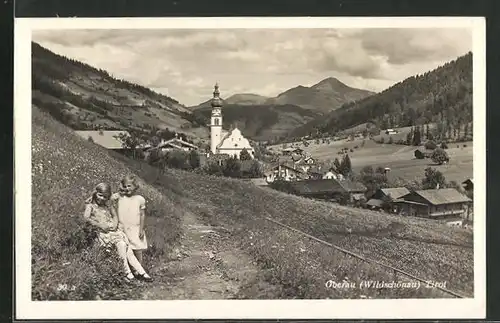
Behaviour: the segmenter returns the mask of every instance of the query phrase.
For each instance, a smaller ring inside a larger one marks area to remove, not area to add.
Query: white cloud
[[[414,74],[426,72],[471,50],[472,39],[470,30],[444,29],[281,29],[277,30],[255,29],[230,29],[226,30],[72,30],[35,32],[32,39],[56,53],[80,60],[98,68],[105,69],[116,77],[122,78],[157,89],[169,89],[167,94],[187,105],[194,105],[211,98],[214,82],[219,81],[223,95],[227,96],[240,92],[251,92],[267,96],[273,96],[298,85],[311,85],[331,75],[351,86],[379,91]]]

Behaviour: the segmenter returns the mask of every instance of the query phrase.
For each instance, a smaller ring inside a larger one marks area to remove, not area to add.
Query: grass
[[[429,220],[405,217],[340,206],[289,195],[268,189],[259,188],[243,181],[209,176],[202,176],[177,170],[169,170],[155,180],[165,191],[181,200],[186,209],[204,218],[206,223],[223,226],[232,230],[234,240],[260,264],[270,282],[282,286],[280,295],[266,295],[272,298],[339,298],[360,297],[361,290],[325,290],[324,283],[329,279],[341,280],[347,276],[352,282],[375,278],[392,280],[392,273],[371,264],[363,263],[266,221],[261,216],[267,216],[357,253],[405,270],[419,277],[440,281],[447,281],[448,288],[470,295],[473,290],[473,237],[469,231],[448,227]],[[396,291],[367,290],[363,291],[369,297],[428,297],[436,291],[403,289]]]
[[[110,156],[106,150],[92,143],[80,139],[68,129],[37,108],[33,108],[32,157],[32,269],[33,288],[32,295],[34,300],[58,299],[120,299],[137,297],[141,287],[131,288],[120,279],[123,275],[114,261],[107,252],[96,247],[94,242],[95,234],[82,220],[85,199],[91,195],[94,185],[102,181],[110,183],[115,191],[121,177],[132,172],[130,168]],[[141,180],[140,191],[147,199],[148,215],[146,224],[148,239],[152,244],[145,256],[146,267],[151,268],[174,246],[181,233],[180,221],[181,217],[180,209],[175,203]],[[70,286],[68,291],[58,291],[61,285]]]
[[[83,202],[98,181],[108,181],[115,187],[122,175],[132,172],[141,177],[141,190],[148,202],[147,233],[152,246],[147,252],[146,263],[148,268],[158,266],[166,259],[165,255],[177,242],[182,230],[180,222],[183,212],[191,212],[208,224],[222,226],[230,230],[233,242],[244,252],[252,256],[261,269],[260,278],[278,287],[268,294],[256,296],[250,286],[241,290],[239,298],[373,298],[446,297],[441,293],[426,289],[327,289],[324,284],[329,280],[359,282],[366,279],[390,281],[394,279],[393,273],[372,264],[361,262],[295,233],[274,225],[261,217],[269,217],[352,251],[403,269],[422,278],[448,282],[448,288],[467,294],[473,294],[473,272],[472,233],[458,228],[452,228],[430,221],[350,208],[289,195],[266,188],[260,188],[241,180],[202,175],[176,170],[167,170],[163,175],[149,165],[100,148],[75,136],[66,128],[35,108],[33,112],[33,229],[32,240],[34,299],[110,299],[137,298],[144,286],[129,288],[122,282],[115,264],[106,252],[92,246],[92,233],[81,221]],[[70,291],[57,291],[59,284],[71,286]],[[398,276],[396,280],[405,280]]]

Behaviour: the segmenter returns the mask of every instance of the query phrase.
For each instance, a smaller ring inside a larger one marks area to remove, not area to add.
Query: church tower
[[[222,130],[222,116],[221,111],[222,105],[222,101],[219,96],[220,95],[218,82],[216,83],[214,88],[213,97],[211,104],[212,108],[210,128],[211,128],[211,151],[214,155],[216,153],[217,147],[221,140]]]

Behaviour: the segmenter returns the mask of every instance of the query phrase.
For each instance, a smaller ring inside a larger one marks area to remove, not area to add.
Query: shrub
[[[444,149],[448,149],[448,146],[446,142],[442,142],[440,146],[440,148]]]
[[[415,150],[414,154],[417,159],[424,159],[425,157],[424,152],[423,154],[420,150],[416,149],[418,150]]]
[[[442,148],[438,148],[434,150],[431,156],[432,161],[440,165],[446,162],[449,162],[449,157],[445,150],[441,149]]]
[[[250,154],[246,148],[244,149],[240,152],[240,160],[251,160],[252,158]]]

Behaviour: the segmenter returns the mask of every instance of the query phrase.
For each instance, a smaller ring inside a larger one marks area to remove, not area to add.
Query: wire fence
[[[268,217],[263,217],[264,219],[269,221],[275,224],[309,238],[322,244],[326,245],[343,253],[364,262],[375,264],[385,269],[391,271],[395,278],[396,278],[398,274],[422,283],[427,284],[429,280],[423,279],[405,271],[395,267],[383,263],[373,259],[368,258],[350,251],[318,238],[302,231],[287,225],[275,220]],[[445,288],[437,285],[433,287],[442,292],[448,295],[458,298],[467,298],[469,297],[462,294]]]

